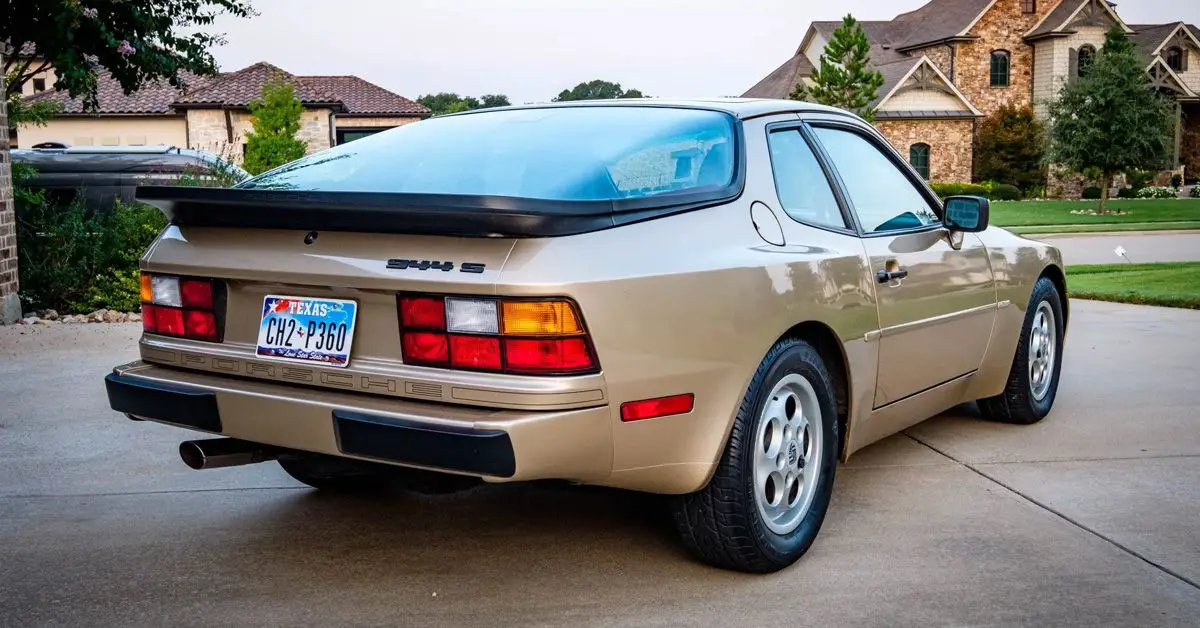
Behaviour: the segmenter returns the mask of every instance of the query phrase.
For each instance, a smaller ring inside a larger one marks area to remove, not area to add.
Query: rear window
[[[577,201],[634,199],[674,193],[718,190],[732,185],[735,172],[734,119],[721,112],[663,107],[591,106],[493,111],[429,119],[365,137],[304,158],[239,184],[238,188],[502,196]]]

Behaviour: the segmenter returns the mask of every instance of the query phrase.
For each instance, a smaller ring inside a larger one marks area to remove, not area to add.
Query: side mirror
[[[987,198],[972,196],[952,196],[945,199],[943,223],[948,230],[962,232],[981,232],[987,229],[989,223],[990,209],[990,202]]]

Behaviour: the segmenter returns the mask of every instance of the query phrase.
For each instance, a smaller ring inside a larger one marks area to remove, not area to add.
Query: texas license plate
[[[262,314],[258,335],[256,354],[267,358],[304,363],[320,363],[335,367],[344,367],[348,365],[354,331],[357,303],[349,300],[268,295],[264,299]]]

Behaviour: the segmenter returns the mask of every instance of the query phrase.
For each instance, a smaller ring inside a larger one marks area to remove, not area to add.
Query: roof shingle
[[[275,79],[282,79],[292,83],[298,99],[305,105],[337,103],[337,99],[331,94],[277,67],[265,62],[259,62],[235,72],[224,74],[204,88],[192,92],[179,98],[176,103],[183,106],[212,105],[234,107],[244,107],[261,97],[263,85]]]
[[[125,94],[119,82],[106,71],[100,71],[97,76],[97,90],[98,110],[93,113],[108,114],[168,115],[173,113],[171,106],[180,96],[181,90],[164,81],[156,81],[145,84],[133,94]],[[81,100],[71,98],[67,91],[49,90],[26,97],[24,101],[30,103],[49,101],[58,101],[63,105],[62,113],[70,115],[85,114]],[[189,91],[205,88],[214,79],[184,72],[180,74]]]
[[[429,109],[418,103],[396,94],[356,76],[304,76],[299,78],[305,83],[333,96],[344,104],[348,114],[362,114],[391,115],[397,114],[414,115],[427,115],[431,113]]]

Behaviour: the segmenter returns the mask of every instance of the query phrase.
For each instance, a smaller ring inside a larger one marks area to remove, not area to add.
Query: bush
[[[1016,186],[1008,184],[995,184],[991,186],[988,196],[990,200],[1012,201],[1021,200],[1022,196],[1021,192]]]
[[[1136,198],[1137,191],[1133,188],[1129,187],[1125,187],[1118,190],[1117,197],[1123,199],[1129,199]]]
[[[1182,175],[1176,174],[1172,176],[1170,182],[1171,187],[1175,188],[1177,190],[1182,187],[1183,179]]]
[[[1178,192],[1174,188],[1168,187],[1160,187],[1152,186],[1142,188],[1136,192],[1137,198],[1148,199],[1152,198],[1157,199],[1177,198]]]
[[[986,197],[988,194],[988,188],[982,185],[969,183],[932,183],[931,187],[939,197],[944,198],[951,196],[965,195],[972,196],[982,196]]]
[[[977,179],[1001,181],[1015,185],[1018,189],[1029,190],[1045,181],[1046,169],[1043,163],[1045,148],[1045,126],[1037,118],[1031,106],[1019,107],[1005,106],[981,122],[975,145],[975,175]]]
[[[1088,200],[1097,200],[1101,198],[1102,194],[1101,188],[1093,186],[1084,188],[1082,192],[1082,198]]]
[[[1155,179],[1155,173],[1150,171],[1132,170],[1127,173],[1127,184],[1136,191],[1149,185]]]
[[[139,307],[138,262],[142,254],[166,225],[166,218],[155,208],[142,204],[127,205],[117,202],[110,211],[94,214],[86,209],[81,197],[67,205],[57,205],[49,202],[17,203],[17,236],[21,298],[26,310],[50,308],[63,313],[84,313],[103,308],[135,312]]]
[[[1191,188],[1190,195],[1191,198],[1200,198],[1200,185],[1196,185]]]

